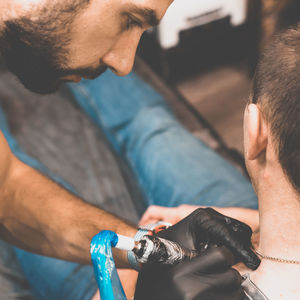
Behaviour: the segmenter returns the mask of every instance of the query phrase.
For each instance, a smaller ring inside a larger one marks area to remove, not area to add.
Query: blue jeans
[[[232,166],[183,128],[181,124],[177,121],[162,97],[148,85],[142,81],[133,73],[121,79],[108,71],[96,80],[90,81],[83,81],[76,85],[69,86],[76,102],[99,127],[105,134],[115,152],[129,165],[144,195],[148,205],[154,204],[168,206],[175,206],[185,203],[198,205],[235,206],[257,208],[257,199],[250,182],[246,179]],[[20,264],[38,299],[56,300],[63,299],[90,299],[96,291],[96,283],[93,277],[93,267],[53,259],[32,254],[19,249],[15,249]],[[44,166],[21,151],[16,142],[9,132],[2,112],[0,112],[0,126],[5,135],[12,150],[21,160],[44,173],[68,189],[71,189],[69,185],[59,178],[50,173]]]

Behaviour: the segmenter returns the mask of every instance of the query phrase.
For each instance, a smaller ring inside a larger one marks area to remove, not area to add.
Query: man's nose
[[[124,76],[130,73],[133,67],[134,62],[137,48],[140,38],[140,37],[133,40],[124,38],[114,45],[114,46],[102,59],[103,63],[109,67],[116,75],[120,76]]]

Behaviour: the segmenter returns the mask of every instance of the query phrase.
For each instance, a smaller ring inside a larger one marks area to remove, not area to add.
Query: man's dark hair
[[[271,129],[271,133],[275,142],[278,158],[283,169],[295,189],[300,193],[300,23],[298,25],[278,34],[273,40],[263,54],[258,65],[254,79],[253,88],[253,103],[257,103],[261,105],[262,112]]]

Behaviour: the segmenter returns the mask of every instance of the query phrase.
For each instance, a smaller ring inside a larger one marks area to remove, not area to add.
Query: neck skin
[[[260,241],[258,249],[263,255],[292,260],[300,260],[300,201],[299,196],[289,182],[276,159],[270,159],[266,167],[261,170],[257,181],[256,188],[259,200],[260,224]],[[299,285],[300,271],[300,265],[275,262],[270,260],[263,259],[259,268],[251,274],[251,278],[269,299],[300,299],[300,289]]]

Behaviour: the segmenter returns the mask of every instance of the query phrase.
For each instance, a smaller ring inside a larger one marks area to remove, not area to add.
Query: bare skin
[[[56,257],[62,259],[86,263],[90,263],[89,246],[91,238],[101,230],[108,229],[124,235],[132,236],[136,233],[136,228],[108,213],[85,203],[36,171],[22,163],[13,155],[8,146],[2,133],[0,139],[0,177],[1,181],[0,192],[0,209],[1,237],[7,241],[28,250],[41,254]],[[125,75],[131,71],[137,45],[141,35],[152,24],[141,11],[150,10],[155,16],[153,22],[159,22],[172,1],[134,0],[93,0],[75,19],[71,29],[72,40],[67,46],[70,50],[69,61],[65,63],[71,68],[93,67],[103,63],[119,75]],[[25,16],[34,18],[37,13],[41,13],[45,7],[54,8],[63,0],[52,1],[42,0],[13,0],[0,3],[0,33],[5,21]],[[125,253],[115,252],[116,263],[118,267],[129,267]],[[122,30],[126,18],[122,16],[128,12],[131,18],[136,18],[135,23],[126,30]]]
[[[136,227],[102,210],[84,202],[38,172],[18,160],[11,151],[2,133],[0,133],[0,237],[10,243],[22,248],[39,254],[81,263],[90,263],[90,255],[89,250],[91,238],[101,230],[111,230],[126,236],[134,236],[136,232]],[[138,43],[143,32],[160,21],[173,0],[91,0],[88,6],[77,15],[70,29],[70,36],[71,40],[64,48],[69,55],[64,67],[68,69],[97,68],[103,65],[109,68],[118,75],[126,75],[131,71]],[[33,19],[41,13],[60,6],[65,0],[14,0],[0,2],[0,37],[4,26],[4,21],[17,19],[25,16]],[[114,256],[117,267],[122,268],[129,268],[126,252],[114,251]],[[75,74],[60,79],[78,82],[82,76]],[[137,272],[130,271],[135,277]]]
[[[1,167],[0,172],[0,220],[1,224],[0,231],[1,238],[12,244],[32,252],[65,260],[81,262],[86,264],[90,263],[89,245],[92,237],[100,231],[107,229],[112,230],[124,235],[133,236],[136,231],[135,227],[103,211],[88,204],[65,190],[33,169],[24,164],[13,155],[4,137],[1,132],[0,139],[0,163]],[[115,253],[116,262],[119,267],[128,267],[126,255],[121,252]]]
[[[300,260],[300,238],[297,234],[300,230],[300,197],[285,174],[278,160],[275,143],[269,125],[263,116],[261,106],[254,104],[248,104],[245,110],[244,123],[244,144],[246,165],[259,200],[259,217],[257,211],[240,208],[216,208],[219,212],[237,219],[249,224],[254,232],[252,241],[255,248],[265,255],[290,260]],[[296,264],[279,263],[271,260],[262,259],[262,263],[257,270],[251,273],[251,279],[264,293],[270,299],[299,299],[300,295],[299,279],[300,275],[300,267]],[[173,223],[181,219],[195,209],[195,206],[184,205],[174,208],[168,208],[155,206],[148,209],[141,220],[142,225],[159,219]],[[242,274],[251,272],[240,264],[234,267]]]
[[[135,52],[142,34],[146,30],[160,21],[169,6],[174,1],[168,0],[159,1],[153,0],[102,0],[100,1],[92,1],[91,6],[78,17],[75,22],[73,27],[72,34],[73,40],[76,41],[69,46],[70,53],[68,66],[73,69],[87,67],[97,67],[99,63],[107,66],[118,75],[123,76],[128,74],[131,70],[134,62]],[[140,9],[148,9],[155,12],[155,18],[151,21],[146,18],[141,13]],[[128,14],[130,17],[128,25]],[[101,18],[101,22],[97,21]]]
[[[158,24],[173,1],[169,0],[90,0],[88,6],[79,12],[71,26],[69,35],[70,41],[63,46],[64,52],[68,54],[64,63],[63,67],[67,69],[74,70],[89,68],[95,69],[105,65],[118,75],[123,76],[128,74],[131,70],[133,66],[136,50],[142,34],[151,27]],[[40,15],[41,17],[47,11],[51,10],[55,11],[59,5],[63,4],[64,0],[13,0],[0,3],[0,34],[4,21],[25,16],[30,19],[33,19]],[[79,74],[71,74],[61,79],[77,82],[83,77]]]
[[[251,104],[246,107],[244,120],[245,152],[246,164],[259,200],[260,226],[260,238],[258,250],[265,255],[282,258],[299,260],[300,246],[300,239],[297,233],[300,229],[299,219],[300,215],[300,205],[299,196],[289,181],[282,168],[278,160],[276,152],[276,146],[268,123],[263,116],[259,105]],[[262,290],[269,299],[298,299],[300,296],[299,280],[300,276],[300,269],[299,265],[287,264],[280,263],[263,259],[259,268],[251,274],[251,278]]]

